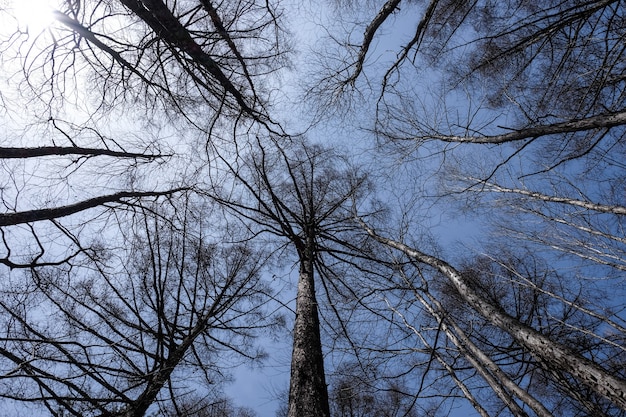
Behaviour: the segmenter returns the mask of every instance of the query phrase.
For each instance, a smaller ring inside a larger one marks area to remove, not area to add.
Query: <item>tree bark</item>
[[[626,124],[626,111],[621,112],[601,114],[581,119],[577,119],[545,125],[536,126],[519,129],[509,133],[487,136],[467,136],[445,135],[436,134],[423,137],[419,137],[416,139],[435,139],[447,142],[483,144],[499,144],[541,137],[543,136],[579,132],[596,129],[608,129]]]
[[[359,51],[358,57],[354,63],[355,69],[353,73],[343,84],[349,84],[354,83],[359,76],[361,74],[367,53],[377,31],[380,27],[398,7],[401,1],[402,0],[388,0],[382,7],[375,17],[365,30],[362,44]]]
[[[322,352],[317,304],[315,293],[313,265],[314,253],[314,241],[312,237],[308,237],[304,247],[299,249],[300,263],[300,268],[296,302],[296,316],[293,334],[293,345],[288,412],[288,417],[330,417],[327,387],[325,380],[324,365],[324,360]]]
[[[136,191],[124,191],[113,194],[100,196],[85,200],[76,203],[58,207],[15,212],[13,213],[0,213],[0,226],[6,226],[17,225],[32,222],[55,219],[72,215],[82,211],[104,205],[110,203],[120,203],[126,198],[135,199],[154,197],[169,196],[175,193],[188,190],[188,188],[177,188],[172,190],[160,191],[150,191],[146,192]]]
[[[116,151],[109,149],[90,148],[71,146],[72,147],[49,146],[43,146],[41,147],[0,147],[0,159],[23,159],[47,156],[55,156],[72,155],[89,157],[96,156],[107,156],[123,158],[148,159],[153,159],[165,157],[170,155],[147,154],[134,152]]]
[[[574,206],[603,213],[606,213],[620,215],[626,215],[626,206],[618,205],[612,205],[600,204],[572,198],[549,195],[524,189],[512,188],[503,187],[497,184],[484,181],[479,181],[488,188],[485,190],[510,194],[517,194],[537,200]],[[473,177],[471,180],[475,180]]]
[[[447,277],[466,302],[493,325],[505,331],[542,363],[559,370],[570,374],[598,394],[608,399],[621,408],[626,410],[626,381],[610,373],[594,362],[580,355],[571,349],[556,342],[511,316],[480,296],[457,270],[445,261],[417,250],[397,241],[380,236],[365,223],[360,222],[369,235],[381,243],[401,251],[418,262],[431,266]]]
[[[529,393],[524,390],[514,381],[486,354],[477,346],[473,342],[459,326],[453,318],[447,315],[441,303],[430,294],[426,293],[432,305],[416,290],[415,294],[419,301],[440,324],[442,329],[452,342],[501,399],[514,415],[527,415],[507,392],[508,390],[529,406],[538,417],[553,417],[546,407]]]

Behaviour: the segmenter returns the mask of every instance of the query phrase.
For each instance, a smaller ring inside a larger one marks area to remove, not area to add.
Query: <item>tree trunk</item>
[[[554,417],[544,405],[518,385],[486,354],[477,346],[473,342],[457,324],[454,319],[446,314],[444,309],[440,302],[427,292],[426,294],[432,305],[416,290],[414,294],[431,315],[437,319],[442,329],[446,334],[449,340],[456,346],[466,359],[483,378],[514,415],[527,415],[508,393],[510,391],[531,408],[538,417]]]
[[[313,268],[314,246],[313,239],[309,238],[303,248],[299,250],[300,260],[300,270],[296,302],[296,317],[293,334],[293,348],[291,370],[288,417],[330,417],[327,388],[325,380],[324,365],[322,352],[317,304],[315,293]]]
[[[375,231],[365,224],[361,222],[366,231],[376,240],[388,246],[399,250],[417,261],[434,267],[447,277],[465,301],[492,324],[505,331],[541,362],[549,366],[570,374],[598,394],[608,399],[622,409],[626,410],[626,381],[610,373],[597,364],[567,347],[552,340],[496,307],[476,293],[457,270],[441,259],[431,256],[397,241],[377,235]]]

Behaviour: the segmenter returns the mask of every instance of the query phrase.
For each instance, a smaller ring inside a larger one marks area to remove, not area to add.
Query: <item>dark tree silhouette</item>
[[[397,158],[383,160],[385,180],[394,184],[393,202],[403,223],[373,222],[380,234],[369,228],[379,241],[400,251],[390,257],[405,257],[407,277],[424,277],[429,287],[410,285],[420,306],[395,300],[406,300],[406,289],[397,291],[390,301],[395,321],[399,317],[425,348],[433,352],[425,367],[429,372],[436,363],[440,372],[430,378],[448,373],[448,382],[483,416],[504,408],[512,415],[558,415],[564,412],[579,415],[624,415],[623,348],[617,340],[623,340],[624,201],[624,165],[618,157],[624,153],[624,45],[623,4],[619,1],[464,2],[435,0],[424,3],[391,0],[356,6],[349,2],[337,2],[331,20],[341,19],[345,32],[331,31],[322,54],[323,69],[309,86],[308,94],[320,112],[341,112],[348,121],[355,110],[367,116],[357,119],[371,132],[383,152],[372,157],[377,164],[389,152]],[[468,281],[460,266],[486,253],[491,264],[507,265],[500,248],[511,250],[529,248],[529,258],[544,258],[561,282],[539,280],[529,271],[517,271],[515,278],[489,268]],[[415,236],[435,222],[451,223],[444,231],[454,235],[465,219],[480,221],[481,229],[472,232],[472,241],[456,254]],[[465,304],[465,315],[450,317],[435,285],[443,277],[453,282],[458,304]],[[486,395],[455,364],[456,359],[472,367],[490,387]],[[563,399],[559,401],[540,401],[551,396],[523,384],[525,376]],[[415,316],[436,324],[438,331],[430,331],[416,323]],[[503,289],[497,279],[512,280],[514,286]],[[503,365],[502,354],[518,368]],[[418,202],[430,210],[411,210]],[[498,403],[489,401],[495,391]],[[442,353],[456,351],[456,358]],[[533,285],[530,293],[520,288]]]
[[[0,238],[0,319],[7,329],[0,341],[0,394],[8,400],[45,406],[52,415],[142,415],[158,406],[162,414],[238,412],[208,406],[222,395],[209,389],[224,378],[217,359],[258,356],[250,342],[257,328],[272,324],[260,311],[272,292],[258,278],[266,259],[296,265],[298,272],[288,417],[392,413],[435,415],[448,412],[464,397],[480,416],[625,415],[623,276],[626,265],[624,169],[626,27],[622,0],[401,1],[333,2],[312,44],[323,49],[320,62],[308,50],[291,75],[307,88],[303,101],[278,102],[291,94],[282,77],[290,47],[306,49],[305,40],[288,35],[288,24],[303,24],[299,5],[262,0],[213,1],[205,0],[70,0],[58,2],[54,23],[39,33],[12,20],[9,2],[0,5],[3,21],[13,28],[0,33],[3,90],[0,94]],[[461,250],[437,246],[437,235],[448,241],[464,227],[458,209],[482,227]],[[352,363],[364,374],[358,384],[343,380],[327,389],[326,363]],[[324,131],[320,145],[287,131],[283,120],[300,116],[304,108],[325,125],[297,126],[311,137]],[[184,382],[203,379],[205,392],[188,397]],[[336,142],[337,131],[352,145],[349,164]],[[353,397],[367,404],[372,397],[386,408],[354,407]]]
[[[244,220],[251,222],[250,228],[257,234],[267,233],[281,238],[280,245],[288,247],[295,252],[299,273],[297,288],[288,416],[329,416],[329,410],[319,318],[319,296],[316,288],[320,283],[324,292],[341,286],[342,276],[333,275],[333,263],[338,259],[359,255],[360,250],[354,233],[357,229],[351,214],[352,205],[366,189],[367,180],[331,149],[308,143],[301,139],[288,142],[276,141],[262,141],[257,138],[248,154],[234,155],[234,160],[222,159],[231,172],[236,172],[234,183],[221,193],[211,196]]]
[[[3,282],[0,300],[4,330],[1,350],[3,374],[0,397],[26,403],[41,403],[54,415],[96,415],[143,416],[155,403],[178,410],[186,400],[190,385],[196,384],[195,393],[219,391],[219,382],[227,372],[229,360],[258,360],[264,354],[252,344],[257,331],[277,324],[280,317],[269,315],[263,310],[271,292],[259,277],[265,256],[246,244],[224,244],[211,229],[213,207],[190,203],[182,208],[156,204],[120,224],[126,256],[122,257],[120,251],[98,253],[101,262],[90,261],[85,267],[35,268],[21,276],[21,284],[11,281]]]

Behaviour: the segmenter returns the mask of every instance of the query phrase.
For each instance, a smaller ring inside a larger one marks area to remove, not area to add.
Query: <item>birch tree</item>
[[[608,399],[618,407],[624,409],[624,389],[626,381],[614,367],[608,370],[569,347],[547,336],[524,323],[517,317],[508,313],[503,305],[477,291],[475,284],[470,281],[467,276],[442,259],[422,252],[405,244],[380,235],[363,222],[363,226],[374,239],[405,254],[415,261],[433,268],[444,276],[462,300],[482,317],[496,327],[502,330],[539,361],[541,367],[571,376],[598,394]],[[521,391],[516,394],[524,401],[533,401],[531,406],[538,415],[549,415],[546,410]],[[439,319],[445,324],[444,313],[437,299],[432,300],[437,311],[430,310],[431,314],[440,315]],[[524,413],[520,411],[515,412],[516,404],[510,403],[511,409],[516,416]],[[475,349],[466,339],[463,344],[463,348]],[[615,346],[619,356],[623,355],[620,346]],[[588,412],[598,412],[597,408],[593,406]],[[569,395],[576,397],[578,393],[574,392]],[[481,369],[475,363],[474,368]],[[498,385],[507,385],[499,381]],[[618,324],[616,330],[621,329]],[[465,338],[461,332],[461,337]]]

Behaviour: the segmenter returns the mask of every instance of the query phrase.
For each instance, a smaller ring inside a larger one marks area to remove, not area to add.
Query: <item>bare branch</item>
[[[259,113],[253,108],[254,104],[249,104],[242,91],[235,86],[209,54],[205,53],[200,45],[195,42],[189,32],[171,12],[164,2],[157,0],[120,0],[124,5],[144,21],[164,41],[171,46],[189,55],[195,63],[205,68],[224,89],[227,93],[231,94],[244,112],[256,119],[260,117]]]
[[[402,0],[388,0],[370,23],[365,30],[364,36],[355,65],[355,69],[352,75],[343,82],[346,84],[354,83],[362,71],[366,56],[377,31],[380,27],[396,9]]]
[[[101,196],[64,206],[51,208],[0,214],[0,226],[16,225],[26,223],[44,220],[50,220],[71,215],[82,211],[109,203],[121,202],[125,199],[138,199],[148,197],[153,197],[168,196],[183,191],[188,191],[190,188],[177,188],[172,190],[153,192],[144,192],[124,191],[109,195]]]
[[[607,129],[626,124],[626,112],[618,112],[598,115],[580,119],[546,125],[518,129],[510,133],[487,136],[464,136],[437,134],[428,134],[422,137],[416,137],[420,140],[427,139],[434,139],[447,142],[483,144],[500,144],[528,139],[532,139],[549,135],[578,132],[596,129]]]
[[[18,159],[31,158],[56,155],[72,155],[95,156],[108,156],[122,158],[145,159],[154,159],[166,157],[172,155],[151,154],[139,153],[120,151],[116,151],[108,149],[88,148],[72,146],[73,147],[43,146],[45,147],[24,148],[0,147],[0,159]]]
[[[491,191],[505,193],[522,195],[533,199],[548,202],[570,205],[585,208],[583,209],[591,210],[603,213],[607,213],[619,215],[626,215],[626,207],[622,206],[601,204],[564,197],[560,197],[541,193],[524,189],[516,189],[504,187],[497,184],[471,178],[471,180],[480,182],[485,185],[485,191]]]
[[[597,364],[566,347],[557,343],[498,308],[482,297],[473,289],[459,271],[443,260],[434,256],[429,255],[402,243],[379,235],[360,219],[357,219],[370,236],[378,242],[398,250],[421,263],[431,266],[447,277],[466,302],[486,319],[494,325],[510,334],[515,340],[527,349],[535,356],[548,363],[574,376],[591,389],[608,399],[621,408],[626,409],[626,381],[609,373]]]

